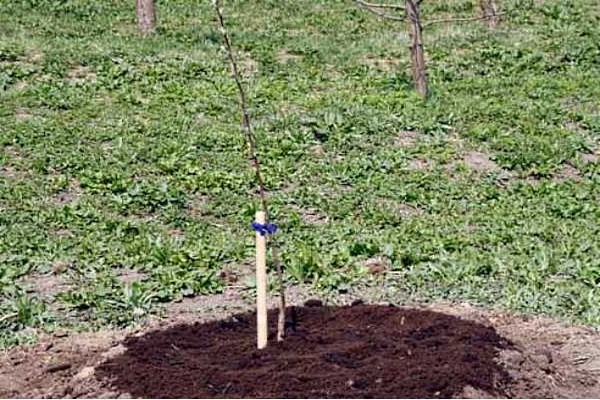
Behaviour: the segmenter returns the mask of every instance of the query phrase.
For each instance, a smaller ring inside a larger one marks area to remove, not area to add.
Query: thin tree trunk
[[[230,37],[225,24],[224,18],[219,0],[213,2],[216,11],[219,27],[225,43],[225,47],[229,58],[232,70],[232,74],[238,90],[239,102],[242,112],[242,123],[247,140],[249,153],[255,173],[262,210],[265,214],[265,223],[270,223],[268,205],[265,185],[256,149],[256,138],[250,120],[250,114],[248,108],[246,92],[243,87],[238,65],[236,61]],[[281,341],[285,338],[286,318],[286,309],[285,286],[283,278],[283,270],[278,251],[278,244],[273,237],[272,247],[273,255],[273,261],[276,267],[280,298],[277,331],[277,340]],[[294,311],[292,314],[292,327],[294,330],[296,318]]]
[[[499,23],[499,18],[497,6],[494,0],[480,0],[480,7],[483,17],[486,17],[485,20],[489,29],[495,29]]]
[[[137,0],[137,11],[138,27],[141,32],[146,33],[150,33],[155,31],[156,23],[155,0]]]
[[[420,19],[419,5],[417,0],[405,0],[405,7],[406,17],[410,24],[409,30],[410,48],[411,53],[412,75],[415,88],[420,95],[425,98],[428,94],[428,88],[422,36],[422,27]]]

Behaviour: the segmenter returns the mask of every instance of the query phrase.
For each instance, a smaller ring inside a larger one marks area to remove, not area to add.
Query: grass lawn
[[[289,284],[304,283],[323,293],[350,290],[357,285],[378,284],[406,299],[450,299],[548,315],[600,326],[600,14],[597,0],[543,0],[524,7],[519,0],[500,1],[504,10],[513,10],[494,32],[480,22],[432,25],[424,33],[432,95],[424,102],[412,91],[407,38],[402,24],[381,20],[343,0],[240,0],[225,3],[226,17],[245,77],[274,219],[280,226],[281,253]],[[254,252],[251,222],[258,203],[241,127],[237,96],[210,1],[158,1],[159,32],[150,38],[137,35],[134,2],[69,0],[20,1],[0,0],[0,335],[3,346],[29,339],[33,328],[122,326],[143,318],[162,304],[189,296],[215,293],[232,284],[253,289],[249,275]],[[473,15],[477,11],[470,0],[424,1],[423,19]],[[384,276],[371,274],[375,264],[385,270]]]

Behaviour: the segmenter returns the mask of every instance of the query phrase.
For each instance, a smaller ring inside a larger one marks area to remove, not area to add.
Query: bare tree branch
[[[397,4],[380,4],[367,2],[363,0],[355,0],[357,3],[365,7],[376,8],[382,8],[397,9],[404,10],[405,6]]]
[[[455,18],[443,19],[433,20],[427,21],[422,23],[422,27],[425,28],[428,26],[439,23],[465,22],[467,22],[486,19],[490,18],[493,16],[486,15],[484,16],[473,17],[459,18]],[[503,13],[499,13],[495,14],[495,16],[499,16],[504,15],[509,13],[507,12],[501,12]]]
[[[406,19],[403,17],[397,16],[385,13],[379,10],[376,4],[368,3],[361,0],[355,0],[356,3],[361,7],[371,12],[381,18],[399,21],[403,21]],[[403,9],[405,8],[399,5],[397,9]],[[387,5],[390,6],[392,5]]]

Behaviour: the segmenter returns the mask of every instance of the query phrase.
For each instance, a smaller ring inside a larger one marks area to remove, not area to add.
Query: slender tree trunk
[[[141,32],[146,33],[150,33],[155,31],[156,19],[155,4],[155,0],[137,0],[137,11],[138,27]]]
[[[495,0],[480,0],[480,7],[482,16],[487,17],[485,20],[489,29],[495,29],[499,23],[499,19],[498,10]]]
[[[420,95],[425,98],[428,94],[428,88],[422,36],[422,27],[420,19],[419,2],[416,0],[405,0],[405,7],[406,17],[410,25],[409,30],[412,71],[412,75],[415,88]]]

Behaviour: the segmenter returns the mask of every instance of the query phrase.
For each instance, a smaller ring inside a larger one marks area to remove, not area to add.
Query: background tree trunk
[[[417,91],[422,97],[426,97],[428,93],[428,87],[422,37],[422,27],[420,19],[419,2],[416,0],[405,0],[405,6],[406,18],[410,24],[409,31],[410,47],[411,53],[412,75],[414,84]]]
[[[155,4],[155,0],[137,0],[137,11],[138,27],[141,32],[146,33],[150,33],[155,31],[156,19]]]
[[[485,20],[488,26],[488,28],[492,29],[496,28],[499,23],[499,19],[497,6],[494,0],[480,0],[480,8],[483,16],[487,17]]]

